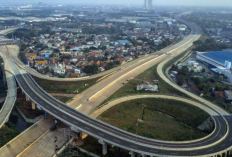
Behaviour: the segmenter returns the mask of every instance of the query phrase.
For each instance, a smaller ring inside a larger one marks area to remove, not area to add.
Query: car
[[[55,125],[51,127],[50,130],[51,131],[55,131],[57,129],[57,125]]]

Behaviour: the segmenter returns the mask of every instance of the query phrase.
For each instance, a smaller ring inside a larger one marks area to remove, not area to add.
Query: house
[[[226,100],[232,100],[232,91],[230,90],[226,90],[224,91],[225,93]]]
[[[129,41],[127,40],[118,40],[117,43],[121,45],[125,45],[129,43]]]
[[[41,59],[35,61],[35,65],[42,65],[47,64],[47,60]]]
[[[54,73],[62,75],[66,74],[65,73],[65,66],[61,64],[60,64],[56,65],[56,67],[54,69]]]
[[[80,74],[81,72],[81,70],[79,69],[74,69],[74,73]]]
[[[224,102],[226,97],[225,94],[225,92],[223,91],[215,91],[214,94],[215,99],[220,102]]]
[[[25,57],[29,60],[33,60],[36,59],[37,54],[33,53],[25,53]]]
[[[69,78],[77,78],[81,75],[79,73],[71,73]]]
[[[94,65],[95,63],[96,62],[92,60],[87,64],[90,65]]]
[[[122,56],[119,57],[114,60],[121,62],[119,63],[124,64],[126,63],[126,59]]]
[[[146,84],[138,85],[137,88],[138,91],[145,89],[145,91],[150,91],[157,92],[158,90],[158,86],[156,85],[150,85],[150,83],[148,82],[144,83]]]
[[[202,97],[203,95],[202,91],[199,90],[196,86],[192,86],[190,89],[191,91]]]

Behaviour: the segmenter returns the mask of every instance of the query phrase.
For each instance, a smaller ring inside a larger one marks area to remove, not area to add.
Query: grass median
[[[78,93],[80,93],[93,85],[94,85],[99,78],[93,79],[92,80],[80,81],[67,82],[63,81],[51,81],[42,79],[35,77],[33,77],[35,80],[39,85],[42,88],[46,91],[50,93],[67,93],[65,94],[76,93],[78,90]]]
[[[192,140],[200,138],[205,136],[209,133],[202,132],[196,128],[209,118],[209,114],[198,108],[189,104],[182,102],[173,100],[149,98],[150,99],[138,99],[125,102],[119,104],[111,108],[103,113],[98,119],[107,123],[114,126],[129,132],[140,135],[145,137],[152,138],[160,140],[175,141],[181,141]],[[142,105],[146,106],[144,109]]]

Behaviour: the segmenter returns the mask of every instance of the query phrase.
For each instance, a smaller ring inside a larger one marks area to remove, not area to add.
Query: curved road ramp
[[[11,112],[15,103],[17,95],[17,89],[16,82],[14,77],[15,76],[8,71],[10,71],[10,67],[8,62],[8,58],[4,55],[2,50],[0,47],[0,54],[2,57],[4,61],[5,77],[7,84],[8,89],[7,96],[5,100],[4,104],[1,109],[0,112],[0,128],[3,127],[8,120]]]
[[[6,72],[6,76],[8,91],[6,99],[3,106],[0,111],[0,128],[4,126],[4,125],[8,120],[11,112],[15,103],[17,95],[17,91],[16,84],[14,77],[12,74],[8,74],[8,72]]]

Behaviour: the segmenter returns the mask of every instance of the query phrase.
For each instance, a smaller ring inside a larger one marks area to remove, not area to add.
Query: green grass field
[[[129,132],[140,135],[146,137],[162,140],[175,141],[181,141],[190,140],[192,135],[192,139],[197,139],[205,136],[208,134],[197,130],[197,127],[205,121],[209,116],[209,115],[200,109],[194,106],[181,102],[173,100],[161,99],[157,99],[151,98],[149,99],[141,99],[133,100],[119,104],[111,108],[102,114],[98,119],[112,125]],[[138,119],[142,120],[142,104],[145,104],[146,106],[143,122],[138,123]],[[138,126],[136,127],[137,122]]]
[[[74,93],[76,91],[81,92],[95,84],[98,79],[98,78],[90,80],[82,81],[69,82],[51,81],[41,79],[34,77],[33,77],[35,80],[39,85],[42,88],[48,92],[67,93],[67,94]]]

